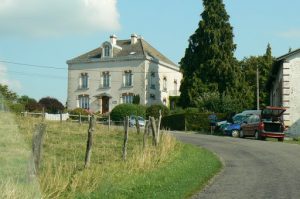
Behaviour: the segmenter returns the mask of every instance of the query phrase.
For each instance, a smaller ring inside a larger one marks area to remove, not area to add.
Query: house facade
[[[284,114],[283,117],[285,125],[289,127],[287,133],[293,135],[300,135],[300,73],[300,49],[298,49],[277,58],[273,66],[271,79],[269,79],[268,86],[270,90],[270,104],[273,106],[281,106],[287,108],[287,110]]]
[[[170,105],[169,96],[180,96],[179,89],[182,76],[177,65],[171,61],[142,38],[132,34],[130,39],[122,40],[118,40],[115,35],[110,36],[110,40],[102,43],[98,48],[72,59],[67,61],[68,67],[68,92],[67,105],[68,109],[82,108],[97,112],[103,113],[110,112],[116,105],[124,103],[132,103],[134,96],[139,96],[140,100],[140,104],[148,105],[161,103],[160,104]]]

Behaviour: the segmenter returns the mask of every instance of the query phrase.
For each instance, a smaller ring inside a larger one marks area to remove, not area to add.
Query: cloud
[[[20,91],[21,89],[21,84],[18,80],[14,80],[10,78],[9,78],[7,70],[7,67],[3,64],[0,63],[0,84],[8,85],[10,89],[14,90],[15,91]]]
[[[300,39],[300,29],[293,29],[283,32],[282,32],[278,35],[284,38],[291,39]]]
[[[0,0],[0,34],[9,34],[39,36],[52,36],[68,34],[75,34],[90,33],[100,31],[112,31],[120,29],[119,18],[119,14],[117,8],[117,0]]]

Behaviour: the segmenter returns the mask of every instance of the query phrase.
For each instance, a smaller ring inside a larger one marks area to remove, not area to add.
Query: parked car
[[[230,136],[235,137],[239,137],[239,133],[241,129],[241,124],[252,114],[247,114],[239,113],[235,115],[234,115],[232,119],[233,121],[234,122],[230,124],[224,128],[224,134]]]
[[[136,119],[137,117],[138,121],[140,127],[144,127],[145,125],[145,119],[143,117],[139,116],[131,115],[129,119],[129,126],[132,127],[136,125]]]
[[[241,126],[241,131],[240,129],[239,135],[241,138],[245,137],[249,137],[251,136],[256,138],[254,139],[261,139],[263,140],[268,137],[273,138],[277,138],[279,142],[284,140],[284,132],[285,128],[284,123],[282,119],[282,115],[285,111],[287,109],[280,107],[274,107],[268,106],[262,110],[260,114],[254,114],[249,117]]]

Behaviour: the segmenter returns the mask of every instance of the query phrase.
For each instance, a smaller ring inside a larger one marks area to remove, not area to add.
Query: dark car
[[[277,138],[279,142],[284,140],[284,132],[285,128],[284,123],[282,119],[282,115],[285,111],[287,109],[280,107],[274,107],[268,106],[262,110],[260,114],[254,114],[249,117],[241,126],[241,129],[239,135],[241,138],[244,137],[254,137],[257,139],[261,139],[263,140],[268,137],[273,138]]]
[[[251,115],[240,113],[237,114],[232,117],[233,123],[230,124],[224,128],[224,134],[230,136],[234,137],[238,137],[239,135],[239,133],[241,129],[241,124]]]

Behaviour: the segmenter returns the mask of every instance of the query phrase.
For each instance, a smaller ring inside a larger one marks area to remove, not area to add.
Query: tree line
[[[245,109],[256,109],[256,70],[258,67],[259,73],[259,87],[260,85],[259,100],[261,105],[269,105],[269,95],[266,88],[266,84],[274,59],[272,55],[270,43],[268,44],[265,54],[260,56],[253,56],[247,57],[240,61],[235,58],[234,53],[236,49],[236,45],[233,40],[234,36],[232,27],[229,21],[229,16],[226,11],[225,6],[222,0],[203,0],[204,10],[201,15],[201,19],[195,32],[190,37],[188,41],[189,43],[184,56],[180,62],[181,70],[183,77],[180,89],[181,93],[178,104],[184,108],[191,107],[196,107],[203,111],[211,111],[223,113],[228,113],[239,112]]]
[[[42,98],[38,101],[26,95],[19,96],[18,94],[10,90],[7,85],[0,84],[0,96],[1,98],[1,94],[5,100],[7,106],[11,111],[19,113],[26,110],[32,112],[37,111],[39,112],[43,110],[48,113],[58,113],[64,111],[65,107],[64,106],[60,101],[55,98],[51,97],[46,97]]]

